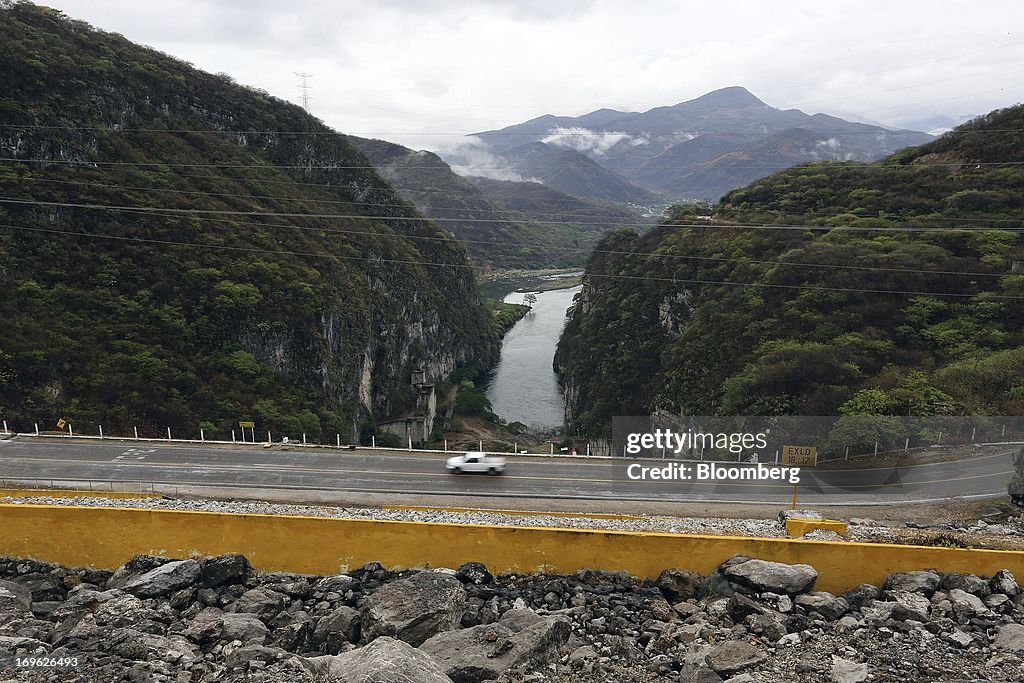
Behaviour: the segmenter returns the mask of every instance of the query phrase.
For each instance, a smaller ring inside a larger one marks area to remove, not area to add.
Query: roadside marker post
[[[336,444],[339,449],[341,447],[340,438],[340,433],[336,433]]]
[[[38,436],[39,436],[39,428],[38,423],[34,423],[35,429],[35,435]]]
[[[99,438],[102,439],[104,438],[102,427],[102,425],[98,425],[99,433]]]
[[[817,456],[816,447],[810,446],[803,446],[783,445],[782,450],[782,464],[800,467],[814,467],[817,463]],[[794,483],[793,487],[792,504],[792,509],[796,510],[797,506],[798,483]]]
[[[201,442],[205,442],[204,428],[200,427],[200,438]]]
[[[135,440],[137,440],[139,439],[137,426],[133,426],[134,436]]]
[[[170,427],[167,427],[167,440],[170,441],[172,440]]]

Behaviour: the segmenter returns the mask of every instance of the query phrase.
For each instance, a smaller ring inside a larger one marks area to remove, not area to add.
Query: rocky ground
[[[113,572],[69,568],[28,560],[0,559],[0,681],[116,682],[387,683],[559,683],[596,681],[704,683],[910,681],[1024,681],[1024,594],[1009,571],[987,577],[926,571],[890,575],[883,586],[861,585],[839,596],[813,590],[817,572],[808,565],[784,565],[736,555],[707,577],[682,569],[667,569],[656,581],[639,580],[624,573],[583,570],[572,575],[493,575],[476,562],[451,570],[391,572],[374,563],[346,575],[321,577],[255,572],[242,555],[177,560],[140,556]],[[74,661],[77,667],[51,668],[24,666],[28,662]]]

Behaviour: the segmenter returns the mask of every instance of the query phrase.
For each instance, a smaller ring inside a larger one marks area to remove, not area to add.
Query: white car
[[[446,462],[447,471],[458,474],[465,472],[485,472],[491,475],[497,475],[504,471],[506,464],[505,458],[492,456],[480,451],[473,451],[449,458]]]

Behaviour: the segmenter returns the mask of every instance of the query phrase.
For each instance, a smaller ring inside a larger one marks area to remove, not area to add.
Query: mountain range
[[[735,86],[713,91],[695,99],[642,112],[627,112],[604,108],[577,117],[545,115],[505,128],[474,133],[472,145],[440,152],[449,162],[474,174],[472,150],[478,159],[481,150],[495,159],[503,176],[512,173],[542,182],[550,188],[573,195],[639,206],[698,200],[715,201],[727,192],[782,169],[812,161],[835,160],[872,162],[907,146],[923,144],[934,138],[926,133],[852,122],[824,114],[808,114],[796,109],[780,110],[763,102],[744,88]]]
[[[583,266],[588,254],[604,234],[622,226],[651,226],[655,221],[643,218],[626,204],[574,196],[538,182],[503,181],[456,174],[442,158],[431,152],[412,149],[387,141],[347,136],[347,140],[369,158],[376,170],[423,213],[463,243],[475,264],[484,268],[533,268]],[[584,157],[586,163],[607,174],[599,165]]]

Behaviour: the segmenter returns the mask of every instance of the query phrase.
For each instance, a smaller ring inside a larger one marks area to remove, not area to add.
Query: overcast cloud
[[[679,2],[675,0],[343,0],[165,0],[158,2],[107,0],[53,0],[49,3],[70,15],[184,59],[207,71],[228,73],[237,80],[298,103],[300,94],[295,72],[312,72],[311,112],[342,132],[391,140],[417,148],[438,149],[467,133],[502,127],[544,114],[579,115],[604,106],[633,112],[676,103],[724,86],[743,85],[770,105],[929,131],[1024,99],[1024,3],[1012,0],[866,2],[861,0]]]

